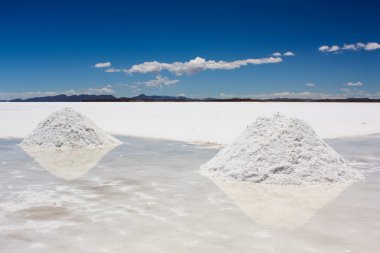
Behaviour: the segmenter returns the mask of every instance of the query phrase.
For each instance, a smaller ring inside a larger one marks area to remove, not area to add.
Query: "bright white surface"
[[[305,120],[312,126],[320,137],[327,138],[380,133],[380,103],[241,103],[196,103],[157,102],[155,103],[0,103],[0,138],[9,137],[24,137],[32,131],[38,123],[54,111],[64,107],[72,107],[87,116],[106,131],[112,134],[130,135],[144,137],[151,137],[194,142],[208,142],[225,144],[234,140],[245,128],[248,124],[253,122],[258,116],[267,116],[278,112]]]
[[[63,108],[49,115],[45,120],[41,121],[31,134],[23,140],[21,144],[24,149],[41,149],[45,151],[53,149],[67,150],[87,148],[88,149],[95,149],[108,146],[116,146],[122,144],[117,139],[105,132],[85,116],[70,108]]]
[[[39,165],[16,145],[20,140],[0,140],[0,253],[125,253],[269,253],[377,253],[380,235],[380,166],[377,149],[380,139],[378,135],[365,138],[351,138],[335,140],[333,147],[350,161],[362,161],[354,166],[367,176],[364,181],[350,185],[290,186],[227,184],[214,183],[197,172],[200,165],[212,157],[217,150],[199,148],[179,142],[145,140],[138,138],[119,137],[123,144],[116,148],[101,160],[99,164],[76,180],[68,182],[54,176]],[[55,157],[62,162],[64,167],[67,161]]]
[[[243,133],[237,137],[234,142],[220,150],[213,158],[201,166],[200,171],[203,175],[220,179],[261,184],[290,185],[299,185],[322,184],[341,183],[354,182],[363,179],[363,175],[354,169],[333,149],[317,136],[313,130],[308,124],[301,120],[276,114],[270,117],[260,117],[253,124],[249,125]]]

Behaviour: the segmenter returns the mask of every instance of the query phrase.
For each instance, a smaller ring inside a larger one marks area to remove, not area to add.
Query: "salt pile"
[[[208,176],[220,178],[257,183],[289,185],[290,184],[313,184],[353,182],[363,178],[362,174],[351,167],[347,163],[339,154],[318,137],[312,128],[306,123],[298,119],[286,117],[282,115],[277,114],[271,117],[260,117],[241,134],[233,143],[219,151],[217,155],[205,164],[201,166],[201,173]]]
[[[70,108],[64,108],[53,113],[46,119],[40,123],[38,125],[29,136],[22,141],[21,146],[25,149],[67,149],[98,148],[121,145],[120,141],[108,134],[98,127],[90,120],[81,114]]]

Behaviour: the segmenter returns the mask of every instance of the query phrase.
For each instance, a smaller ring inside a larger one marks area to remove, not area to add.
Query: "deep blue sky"
[[[116,96],[131,96],[138,93],[175,95],[182,94],[192,97],[219,97],[221,93],[240,96],[270,96],[274,93],[287,92],[288,96],[343,96],[380,96],[380,50],[342,50],[337,53],[319,52],[318,48],[323,45],[337,45],[375,42],[380,43],[380,3],[375,1],[196,1],[58,1],[33,1],[1,0],[0,8],[0,99],[22,96],[44,95],[47,91],[59,93],[71,90],[77,92],[98,93],[114,91]],[[158,74],[167,80],[180,80],[164,87],[147,87],[145,82],[156,78],[157,73],[140,74],[106,73],[104,68],[94,68],[95,63],[111,62],[113,67],[126,69],[146,61],[171,62],[186,62],[198,56],[210,60],[230,61],[270,57],[273,52],[294,52],[296,56],[284,57],[281,63],[242,66],[231,70],[206,70],[195,74],[178,76],[165,70]],[[359,82],[363,85],[351,86],[345,84]],[[305,83],[313,83],[314,87],[306,86]]]

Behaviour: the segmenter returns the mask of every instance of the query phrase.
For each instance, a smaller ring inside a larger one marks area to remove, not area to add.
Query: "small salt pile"
[[[64,108],[53,113],[36,127],[31,134],[22,141],[21,146],[25,149],[59,149],[63,150],[72,149],[80,149],[85,148],[89,149],[96,148],[100,148],[121,145],[120,141],[105,132],[97,126],[90,120],[81,114],[70,108]]]
[[[282,115],[277,114],[271,117],[260,117],[241,134],[233,143],[219,151],[217,155],[209,161],[201,166],[200,170],[203,175],[225,179],[229,179],[254,183],[292,185],[338,183],[352,182],[362,179],[363,175],[348,165],[348,164],[339,154],[318,137],[312,128],[306,123],[298,119],[286,117]]]

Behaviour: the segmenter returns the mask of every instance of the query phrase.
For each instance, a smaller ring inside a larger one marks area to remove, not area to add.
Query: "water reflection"
[[[39,165],[48,170],[52,174],[56,176],[65,180],[74,180],[84,175],[90,171],[106,154],[117,146],[108,146],[106,147],[88,149],[86,148],[81,149],[69,150],[54,149],[54,150],[31,149],[23,148],[25,152],[37,161]]]
[[[300,227],[306,223],[314,214],[328,203],[340,195],[350,184],[310,185],[306,186],[292,185],[281,185],[259,184],[245,183],[230,181],[225,181],[213,178],[214,183],[234,202],[237,207],[256,223],[265,227],[272,229],[285,229],[292,230]]]
[[[130,144],[119,146],[117,152],[109,152],[100,163],[104,168],[91,170],[84,179],[68,182],[61,180],[52,180],[49,172],[31,169],[36,166],[27,155],[15,146],[20,140],[0,140],[0,252],[14,253],[23,252],[35,253],[66,252],[143,252],[148,253],[165,252],[169,253],[192,252],[244,253],[261,252],[289,252],[293,253],[320,252],[326,253],[347,252],[374,253],[378,251],[378,239],[380,235],[380,171],[368,173],[365,182],[355,183],[334,199],[318,210],[311,202],[322,202],[309,192],[301,200],[283,203],[289,196],[296,195],[283,192],[253,190],[249,192],[237,186],[236,191],[242,190],[239,208],[209,179],[195,173],[200,165],[215,155],[216,150],[202,149],[189,145],[184,148],[183,143],[126,137],[121,137],[122,142]],[[305,221],[305,212],[308,205],[314,210],[309,221],[299,229],[292,230],[286,229],[272,230],[267,226],[293,228]],[[255,211],[260,213],[251,215],[252,222],[241,210],[245,205],[249,214],[248,204],[259,205]],[[317,192],[318,198],[323,198],[334,194]],[[341,152],[344,156],[353,147],[345,146]],[[267,204],[254,201],[261,198]],[[351,145],[360,150],[361,145]],[[254,218],[259,223],[263,226],[254,224]],[[309,201],[305,206],[301,201]]]

